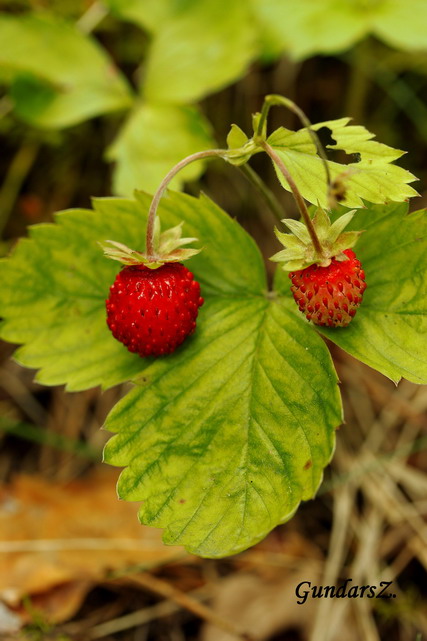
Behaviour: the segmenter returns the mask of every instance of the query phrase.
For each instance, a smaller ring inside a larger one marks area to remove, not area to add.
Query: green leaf
[[[292,3],[292,9],[285,3],[280,0],[251,0],[252,8],[270,49],[276,54],[281,51],[288,51],[295,59],[303,59],[319,53],[327,54],[344,51],[369,34],[375,35],[392,46],[410,50],[426,49],[425,25],[427,20],[427,6],[424,0],[409,0],[405,2],[398,0],[386,0],[378,1],[354,0],[347,2],[338,2],[334,0],[325,0],[320,3],[316,0],[302,0]]]
[[[121,474],[118,490],[121,499],[143,501],[139,515],[143,523],[165,528],[164,541],[169,544],[183,544],[191,552],[208,557],[220,557],[239,552],[260,540],[276,525],[289,519],[297,508],[300,501],[312,497],[321,481],[323,468],[330,460],[334,447],[334,428],[342,421],[336,377],[325,344],[280,300],[268,300],[261,296],[236,296],[231,299],[212,299],[204,310],[206,321],[184,353],[154,364],[146,370],[140,384],[114,408],[107,421],[106,428],[117,433],[107,444],[104,461],[119,466],[128,466]]]
[[[130,196],[136,187],[154,193],[162,180],[171,168],[185,157],[191,154],[214,146],[210,124],[196,107],[165,106],[142,104],[135,109],[107,152],[108,158],[116,162],[113,179],[113,188],[117,194]],[[180,188],[184,181],[196,179],[203,171],[204,163],[200,162],[186,166],[171,183],[173,188]]]
[[[342,417],[336,374],[324,341],[298,318],[291,301],[266,294],[266,276],[262,258],[252,238],[207,197],[195,198],[171,191],[161,202],[160,213],[164,225],[171,228],[183,221],[184,232],[198,237],[206,249],[191,260],[191,269],[201,284],[206,303],[199,315],[197,331],[171,357],[141,360],[113,338],[106,326],[104,300],[116,273],[115,263],[104,258],[96,242],[108,237],[129,246],[144,247],[143,229],[151,197],[139,192],[137,200],[107,199],[95,200],[95,211],[68,211],[58,215],[56,224],[43,224],[31,228],[31,238],[20,242],[9,259],[0,261],[0,277],[3,284],[0,313],[4,317],[0,335],[7,340],[26,343],[17,351],[17,359],[26,366],[42,368],[37,379],[47,384],[67,383],[71,391],[102,383],[104,387],[132,378],[137,385],[111,413],[106,427],[117,433],[106,448],[105,460],[114,465],[128,466],[121,476],[119,491],[123,499],[143,500],[142,521],[166,528],[165,542],[185,544],[190,550],[205,556],[223,556],[240,551],[262,538],[269,530],[292,516],[301,501],[314,496],[334,449],[335,429]]]
[[[311,127],[317,131],[324,127],[328,128],[337,144],[326,146],[330,149],[342,150],[349,154],[357,154],[358,162],[343,164],[327,160],[332,179],[340,178],[347,189],[342,203],[348,207],[364,207],[363,199],[376,204],[386,203],[392,201],[400,202],[418,194],[408,183],[417,180],[411,173],[391,163],[405,153],[373,140],[374,135],[361,126],[348,125],[350,118],[317,123]],[[311,203],[328,208],[326,175],[322,160],[316,153],[316,148],[306,127],[294,132],[281,127],[269,137],[268,142],[275,150],[291,174],[303,197]],[[289,186],[277,166],[276,172],[282,185],[289,190]]]
[[[14,79],[11,90],[16,114],[31,125],[46,128],[59,128],[72,125],[99,114],[128,108],[133,100],[129,86],[102,48],[94,40],[78,31],[75,26],[46,14],[29,15],[16,16],[0,15],[0,38],[2,45],[0,52],[0,69],[8,70]]]
[[[204,0],[204,2],[193,3],[189,5],[188,9],[167,22],[154,39],[147,63],[143,92],[148,101],[180,104],[195,101],[216,90],[223,88],[244,74],[250,62],[256,54],[255,32],[246,0],[229,0],[226,7],[216,0]]]
[[[416,383],[427,383],[427,215],[425,210],[406,216],[407,204],[384,206],[369,205],[368,209],[358,211],[349,227],[366,229],[358,241],[355,251],[366,273],[367,288],[360,308],[348,327],[334,329],[317,327],[318,331],[352,355],[397,382],[403,377]],[[275,289],[290,296],[288,278],[277,270]]]
[[[227,144],[229,149],[236,149],[244,146],[249,140],[247,136],[239,126],[233,123],[229,132],[227,136]]]
[[[427,50],[426,34],[427,14],[427,3],[423,0],[410,0],[403,3],[392,0],[388,0],[381,8],[381,12],[376,18],[372,28],[373,33],[388,44],[393,47],[410,51]]]
[[[25,366],[40,369],[36,380],[47,385],[67,384],[68,390],[79,390],[99,385],[109,387],[139,375],[150,362],[130,353],[113,338],[106,325],[105,299],[119,269],[118,264],[104,257],[97,242],[109,239],[141,249],[145,248],[145,223],[151,197],[141,194],[139,200],[103,199],[95,201],[96,210],[71,210],[57,215],[55,224],[43,224],[30,227],[30,239],[21,239],[10,258],[0,260],[0,279],[3,284],[0,302],[0,315],[3,319],[0,334],[4,340],[25,344],[16,351],[16,359]],[[263,264],[255,244],[242,228],[205,197],[198,199],[171,192],[159,209],[164,226],[175,226],[183,219],[185,233],[197,231],[197,236],[207,249],[187,263],[200,277],[204,295],[212,291],[221,291],[226,295],[263,290],[266,286]]]
[[[161,30],[166,20],[178,13],[180,8],[179,3],[174,0],[103,0],[114,15],[120,19],[127,20],[136,24],[149,31],[154,32]]]

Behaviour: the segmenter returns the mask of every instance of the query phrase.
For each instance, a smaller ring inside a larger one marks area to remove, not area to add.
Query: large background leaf
[[[165,106],[142,104],[136,108],[108,151],[108,157],[116,162],[113,183],[115,192],[120,195],[131,195],[136,187],[153,193],[169,170],[183,158],[197,151],[203,150],[214,146],[210,125],[196,107],[176,106]],[[179,188],[185,180],[197,179],[203,169],[204,163],[198,162],[190,165],[180,172],[178,176],[171,182],[172,187]]]
[[[243,74],[256,52],[255,32],[246,0],[228,0],[226,7],[216,0],[205,0],[192,5],[167,22],[155,37],[149,55],[143,89],[144,95],[149,101],[180,104],[196,100],[231,83]]]
[[[12,95],[17,115],[33,125],[46,128],[65,127],[99,114],[127,108],[133,103],[129,86],[102,48],[90,37],[79,32],[75,26],[46,14],[30,15],[16,17],[4,15],[0,16],[0,66],[13,74]]]
[[[254,13],[268,35],[275,50],[286,51],[294,57],[302,59],[317,53],[326,54],[346,50],[366,35],[373,34],[381,38],[392,46],[410,50],[427,48],[425,25],[427,20],[427,5],[424,0],[383,0],[379,2],[367,2],[363,0],[354,0],[343,2],[332,0],[298,0],[298,2],[283,2],[283,0],[251,0]]]
[[[425,210],[406,216],[407,205],[369,206],[366,210],[358,210],[348,229],[365,229],[354,250],[361,261],[366,274],[367,287],[362,304],[355,317],[347,328],[316,328],[326,337],[360,360],[397,382],[403,377],[416,383],[427,383],[427,215]],[[282,293],[290,296],[288,275],[278,269],[275,286]]]
[[[149,31],[156,32],[161,30],[168,18],[175,15],[181,10],[189,7],[190,1],[181,2],[174,0],[106,0],[105,4],[107,5],[114,15],[121,19],[131,21]],[[193,4],[195,0],[192,0]]]

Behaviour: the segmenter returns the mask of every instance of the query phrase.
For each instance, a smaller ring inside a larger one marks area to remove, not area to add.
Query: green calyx
[[[326,211],[318,206],[312,219],[312,225],[319,241],[321,248],[321,253],[314,246],[308,230],[304,223],[290,219],[285,219],[281,221],[290,229],[291,233],[283,233],[275,228],[275,235],[285,248],[269,258],[274,262],[278,262],[285,271],[298,271],[315,264],[325,267],[329,266],[333,257],[339,261],[347,260],[347,256],[342,252],[354,246],[362,231],[344,231],[345,227],[351,222],[356,210],[350,211],[340,217],[332,224]]]
[[[159,220],[157,217],[155,225],[153,243],[154,247],[154,251],[152,255],[135,250],[119,242],[111,240],[107,240],[99,243],[106,257],[120,262],[124,265],[144,265],[151,269],[156,269],[166,263],[181,262],[186,260],[200,252],[202,249],[188,248],[183,248],[183,246],[199,239],[196,238],[182,238],[182,222],[176,226],[161,233]]]

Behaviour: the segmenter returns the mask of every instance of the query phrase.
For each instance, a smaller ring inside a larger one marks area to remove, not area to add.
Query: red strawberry
[[[323,267],[317,264],[313,264],[302,270],[289,272],[289,276],[292,282],[291,290],[301,312],[305,314],[306,318],[316,324],[337,327],[344,327],[348,325],[354,316],[362,300],[363,294],[366,288],[365,275],[360,263],[352,249],[347,249],[343,252],[349,259],[339,261],[333,257],[328,267]]]
[[[120,341],[132,352],[138,353],[141,357],[162,355],[171,353],[195,330],[198,308],[204,303],[200,295],[200,284],[193,279],[193,275],[183,264],[176,262],[169,262],[155,269],[151,269],[141,264],[124,267],[119,273],[110,289],[110,296],[106,302],[108,326],[116,339]]]

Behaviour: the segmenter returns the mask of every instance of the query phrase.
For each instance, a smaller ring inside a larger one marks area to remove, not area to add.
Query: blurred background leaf
[[[130,114],[129,118],[108,150],[107,157],[116,163],[114,174],[113,187],[114,192],[121,195],[132,195],[136,186],[141,186],[150,193],[154,193],[161,180],[175,164],[188,155],[214,146],[211,126],[198,108],[190,106],[155,105],[140,103]],[[203,171],[203,163],[194,163],[185,168],[171,183],[172,189],[182,187],[184,181],[196,179]]]
[[[181,104],[199,99],[214,91],[222,88],[241,77],[256,54],[256,32],[252,23],[246,0],[229,0],[226,7],[216,0],[206,0],[202,2],[193,2],[188,10],[167,21],[153,41],[149,56],[142,90],[148,100]]]
[[[11,94],[16,114],[31,125],[46,128],[59,128],[72,125],[99,114],[128,108],[132,103],[132,96],[128,84],[104,51],[95,41],[81,33],[73,25],[47,14],[15,17],[2,15],[0,19],[0,39],[2,43],[0,55],[0,65],[13,75]]]

